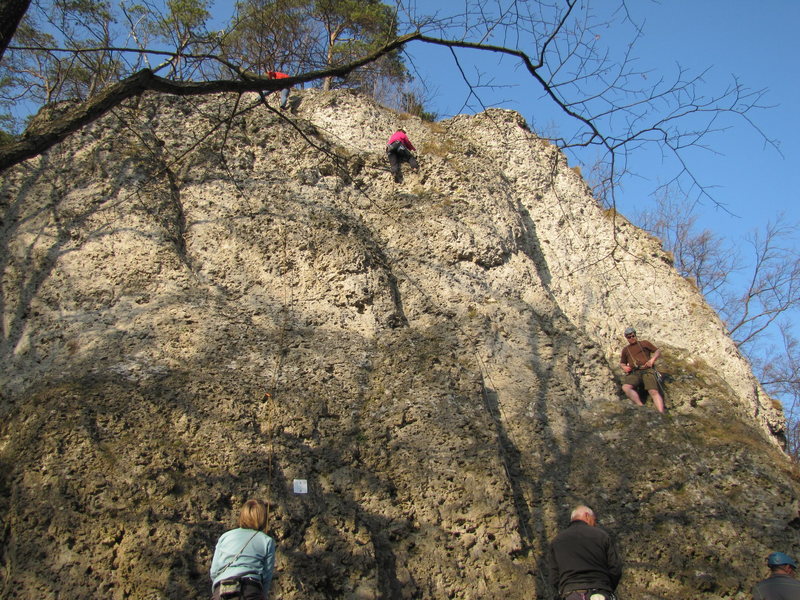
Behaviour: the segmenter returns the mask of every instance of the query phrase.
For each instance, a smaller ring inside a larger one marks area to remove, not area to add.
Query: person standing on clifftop
[[[660,350],[647,340],[638,340],[635,328],[627,327],[624,334],[628,344],[621,352],[620,366],[626,375],[623,381],[622,389],[626,396],[637,405],[644,406],[637,389],[642,383],[651,397],[658,412],[665,413],[664,402],[658,388],[658,382],[654,367],[655,363],[660,356]]]
[[[390,170],[396,183],[402,182],[402,175],[400,167],[400,162],[407,161],[411,167],[415,170],[419,168],[417,161],[411,151],[416,150],[404,131],[401,127],[392,135],[387,142],[386,151],[390,166]]]
[[[549,549],[549,581],[557,591],[558,599],[569,600],[615,600],[614,593],[621,577],[622,567],[616,548],[608,533],[598,526],[594,512],[588,507],[581,505],[572,510],[570,525],[551,541]]]
[[[288,87],[281,90],[280,103],[279,105],[281,109],[285,109],[287,105],[288,101],[289,91]],[[267,77],[271,79],[282,79],[289,78],[288,74],[278,71],[267,71]]]
[[[770,577],[759,582],[754,586],[752,596],[754,600],[800,600],[800,581],[795,580],[797,564],[791,557],[782,552],[774,552],[767,558],[767,564],[771,572]]]

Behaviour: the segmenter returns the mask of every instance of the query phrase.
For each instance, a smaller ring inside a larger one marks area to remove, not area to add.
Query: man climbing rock
[[[565,600],[615,600],[614,592],[621,577],[621,563],[615,546],[607,532],[597,526],[597,520],[591,508],[581,505],[572,510],[570,525],[551,541],[549,551],[549,576],[551,585],[557,590],[557,598]]]
[[[412,168],[416,170],[419,166],[416,159],[412,153],[416,149],[410,141],[404,129],[400,128],[392,135],[387,142],[386,151],[390,166],[390,169],[396,183],[402,182],[402,175],[400,167],[400,162],[407,161]]]
[[[774,552],[767,557],[767,564],[771,573],[767,579],[761,581],[754,586],[752,594],[753,600],[800,600],[800,582],[796,578],[797,563],[788,555],[782,552]]]
[[[638,392],[638,387],[642,384],[649,394],[658,412],[664,413],[664,402],[658,388],[658,381],[654,366],[660,355],[660,350],[647,340],[638,340],[635,328],[627,327],[624,334],[628,344],[621,352],[620,366],[626,374],[623,381],[622,390],[631,401],[640,406],[644,406]]]

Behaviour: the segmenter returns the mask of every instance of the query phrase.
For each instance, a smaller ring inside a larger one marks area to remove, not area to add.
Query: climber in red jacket
[[[281,109],[285,109],[288,102],[289,91],[288,87],[281,90],[280,105],[279,105]],[[278,71],[267,71],[267,77],[271,79],[280,79],[289,78],[288,74]]]

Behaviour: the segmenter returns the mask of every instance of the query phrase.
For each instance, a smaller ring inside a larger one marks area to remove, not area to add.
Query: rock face
[[[573,504],[588,502],[617,541],[626,566],[618,596],[623,600],[675,598],[743,599],[764,572],[764,558],[772,549],[800,554],[799,474],[778,446],[783,420],[779,407],[763,393],[718,319],[692,285],[678,276],[658,241],[600,206],[558,150],[529,131],[519,114],[501,109],[433,124],[392,113],[351,92],[295,92],[286,114],[260,104],[257,96],[182,99],[148,96],[74,135],[50,153],[4,174],[2,182],[0,434],[3,598],[207,598],[208,570],[216,538],[233,524],[242,501],[255,495],[270,502],[270,530],[279,547],[272,597],[285,599],[550,598],[545,555],[548,540],[566,525]],[[662,348],[669,414],[632,406],[620,391],[619,353],[627,324]],[[385,139],[400,125],[419,149],[421,168],[394,184],[383,153]],[[308,494],[293,493],[296,479],[307,481]]]

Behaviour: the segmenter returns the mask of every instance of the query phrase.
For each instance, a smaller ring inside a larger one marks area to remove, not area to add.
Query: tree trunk
[[[343,30],[342,25],[332,30],[329,30],[328,35],[327,65],[328,69],[332,68],[334,59],[334,46],[339,36]],[[328,76],[323,80],[323,91],[330,91],[332,85],[333,77]]]
[[[0,0],[0,59],[2,59],[5,50],[10,43],[13,36],[16,31],[18,26],[29,7],[30,0]]]

